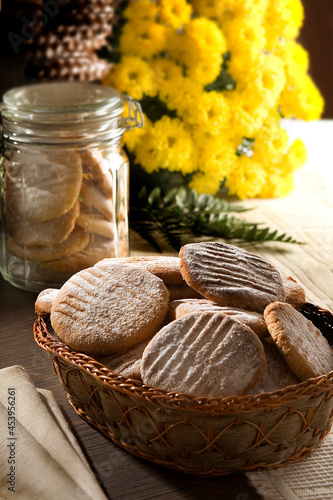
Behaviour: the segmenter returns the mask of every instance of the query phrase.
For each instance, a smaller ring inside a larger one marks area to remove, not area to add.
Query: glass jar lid
[[[77,121],[81,120],[83,116],[89,118],[106,115],[111,116],[119,116],[123,110],[123,101],[119,93],[115,89],[98,84],[75,82],[51,82],[49,83],[35,84],[14,88],[6,92],[3,97],[2,112],[7,112],[11,110],[17,118],[36,119],[39,121],[45,121],[74,120],[77,114]]]
[[[77,141],[88,142],[93,138],[103,141],[120,138],[124,131],[136,127],[143,127],[143,116],[140,104],[127,95],[121,94],[113,88],[98,84],[78,82],[61,82],[38,83],[14,88],[4,94],[0,109],[1,113],[3,139],[13,142],[30,142],[34,139],[36,141],[55,143]]]

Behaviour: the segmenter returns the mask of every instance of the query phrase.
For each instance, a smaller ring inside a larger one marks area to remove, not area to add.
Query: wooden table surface
[[[169,470],[135,457],[115,445],[107,438],[80,418],[71,407],[54,371],[49,356],[35,342],[33,335],[33,323],[35,319],[34,306],[36,294],[15,288],[0,277],[0,368],[17,364],[25,368],[36,386],[51,390],[64,413],[85,453],[88,460],[107,496],[113,500],[145,500],[158,498],[162,500],[193,499],[209,498],[211,500],[217,499],[238,500],[255,500],[261,498],[249,484],[244,474],[240,473],[216,478],[202,478]]]

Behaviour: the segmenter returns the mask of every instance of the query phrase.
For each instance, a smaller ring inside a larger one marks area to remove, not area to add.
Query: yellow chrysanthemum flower
[[[137,161],[145,168],[147,172],[151,172],[160,168],[168,169],[170,171],[179,171],[185,174],[189,173],[193,170],[193,166],[195,159],[195,149],[193,141],[190,134],[185,128],[183,122],[177,118],[173,119],[167,116],[164,116],[159,120],[149,129],[147,134],[142,139],[135,151]]]
[[[304,16],[304,9],[301,0],[285,0],[285,4],[284,8],[286,13],[286,22],[285,29],[283,35],[287,38],[294,39],[298,36],[301,25],[302,27]]]
[[[228,63],[228,72],[235,82],[238,90],[240,86],[244,86],[243,82],[248,81],[248,77],[249,67],[247,64],[248,59],[245,53],[241,53],[236,56],[232,54]],[[254,62],[256,59],[254,57]],[[251,62],[252,65],[252,59]],[[250,67],[251,69],[251,64]]]
[[[155,20],[157,16],[158,12],[158,8],[155,2],[153,2],[150,0],[137,0],[133,2],[130,2],[126,8],[124,9],[123,14],[124,18],[128,20],[133,20],[137,22],[139,20]]]
[[[107,74],[103,77],[102,82],[104,84],[116,88],[119,92],[128,94],[135,99],[140,100],[144,94],[151,96],[155,96],[157,92],[156,82],[153,77],[153,74],[147,62],[138,57],[130,56],[124,56],[120,63],[115,64]]]
[[[195,103],[195,112],[189,113],[189,109],[185,109],[184,119],[191,125],[199,126],[203,133],[208,132],[213,135],[219,134],[223,128],[229,125],[230,115],[230,111],[228,103],[223,94],[215,91],[209,92],[201,92],[201,94],[197,96]],[[180,116],[182,116],[182,110],[179,110]]]
[[[287,195],[293,190],[293,172],[305,163],[306,159],[306,149],[304,144],[300,139],[296,139],[291,146],[288,151],[281,155],[278,160],[274,162],[274,157],[272,158],[268,156],[265,163],[265,168],[267,172],[267,181],[258,196],[266,198],[269,197],[282,197]]]
[[[153,59],[150,65],[154,79],[158,88],[158,96],[168,105],[170,109],[175,109],[176,107],[173,103],[172,96],[176,93],[178,96],[179,90],[182,86],[184,77],[182,67],[169,58],[158,57],[158,58]]]
[[[247,68],[250,68],[250,62],[255,61],[264,48],[266,43],[265,30],[262,25],[260,17],[254,17],[236,17],[224,23],[223,27],[223,31],[226,38],[228,49],[231,53],[233,59],[242,58],[244,61]]]
[[[286,118],[295,118],[307,120],[315,120],[320,118],[324,108],[324,101],[322,96],[309,75],[299,72],[291,77],[287,75],[287,80],[286,85],[281,95],[280,105],[282,115]]]
[[[222,55],[227,49],[225,38],[221,30],[215,22],[206,18],[199,17],[201,18],[195,18],[185,25],[183,33],[179,34],[177,39],[174,42],[171,55],[180,63],[186,66],[192,66],[199,60],[206,60],[217,55],[218,54],[222,63]]]
[[[286,117],[295,117],[307,120],[310,119],[318,119],[322,114],[324,103],[322,96],[310,77],[307,73],[309,65],[308,53],[297,43],[293,41],[289,41],[280,49],[281,55],[284,58],[285,64],[286,84],[281,96],[281,112]],[[297,94],[297,100],[292,98]]]
[[[292,40],[286,40],[282,45],[282,43],[276,48],[275,53],[285,63],[285,67],[286,73],[291,74],[298,72],[307,73],[309,66],[309,58],[308,54],[304,48],[298,43]]]
[[[194,174],[189,184],[189,188],[194,189],[198,193],[204,193],[213,195],[217,193],[220,188],[221,182],[220,178],[216,175],[207,174],[199,172],[199,173]]]
[[[293,172],[307,160],[304,144],[298,139],[289,147],[287,133],[280,126],[280,113],[288,118],[315,119],[320,118],[324,103],[319,91],[308,74],[309,60],[307,52],[295,41],[304,16],[301,0],[163,0],[137,0],[129,3],[124,12],[125,24],[122,29],[119,48],[122,58],[103,79],[103,83],[140,100],[145,96],[158,97],[178,118],[163,115],[153,123],[145,115],[145,127],[125,133],[123,141],[135,157],[135,161],[149,173],[162,169],[193,175],[190,186],[200,192],[215,194],[223,183],[230,193],[242,198],[285,196],[293,187]],[[235,88],[223,88],[225,69],[235,82]],[[150,106],[154,106],[157,101],[147,99],[142,101],[143,111]],[[222,67],[223,57],[228,51],[229,57]]]
[[[195,58],[187,63],[186,74],[189,78],[203,85],[203,86],[215,81],[221,71],[221,67],[223,60],[222,55],[218,53],[214,53],[209,57],[198,57],[195,61]]]
[[[220,73],[223,60],[223,54],[226,50],[226,43],[222,32],[218,27],[216,23],[208,19],[202,18],[195,18],[185,25],[183,32],[175,33],[169,37],[169,47],[168,51],[173,59],[184,67],[187,76],[196,82],[205,85],[214,81]]]
[[[279,198],[284,197],[291,193],[294,187],[293,174],[283,175],[280,173],[268,172],[266,183],[262,187],[261,191],[256,195],[261,198]]]
[[[147,173],[151,173],[159,170],[160,167],[159,160],[161,154],[161,150],[163,151],[164,146],[163,141],[156,140],[153,127],[150,127],[142,137],[140,142],[136,146],[134,151],[137,164],[138,162]]]
[[[306,162],[307,158],[307,154],[305,145],[302,140],[298,139],[296,139],[292,144],[287,154],[287,160],[290,166],[290,170],[291,172],[297,169],[303,165]]]
[[[192,9],[191,5],[184,0],[158,0],[159,8],[159,16],[160,22],[167,24],[176,29],[180,28],[189,21],[192,13]]]
[[[272,0],[224,0],[225,8],[230,11],[234,11],[237,15],[241,15],[248,14],[254,11],[255,13],[259,11],[264,11],[267,7],[267,3]]]
[[[207,51],[208,54],[215,52],[224,53],[227,49],[225,38],[221,30],[214,21],[201,17],[192,20],[184,27],[184,39],[185,43],[189,48],[192,46],[202,53]]]
[[[249,95],[245,92],[238,92],[237,89],[234,91],[226,94],[226,99],[230,108],[230,127],[237,132],[237,134],[243,137],[254,138],[262,126],[270,110],[265,103],[263,104],[258,94]]]
[[[283,197],[290,193],[293,188],[293,172],[306,162],[306,150],[304,144],[300,139],[296,139],[288,150],[288,146],[286,144],[288,140],[286,134],[281,142],[281,138],[278,139],[277,148],[267,152],[267,156],[264,158],[264,143],[261,144],[263,156],[261,157],[260,153],[257,148],[258,138],[256,138],[256,143],[254,147],[255,153],[254,158],[261,163],[267,173],[267,181],[258,195],[260,197]],[[265,149],[270,149],[268,145]]]
[[[285,78],[284,63],[282,59],[273,54],[267,54],[261,53],[251,65],[245,75],[244,73],[244,69],[241,69],[242,75],[240,74],[236,75],[232,73],[233,76],[239,84],[237,86],[237,90],[245,94],[253,99],[257,96],[257,98],[261,103],[269,108],[276,108],[277,102],[285,85]],[[231,62],[230,67],[231,73],[234,70],[235,66]]]
[[[227,131],[222,134],[215,135],[207,134],[203,134],[201,128],[192,128],[191,133],[194,141],[197,145],[198,155],[198,167],[201,172],[217,177],[220,183],[226,176],[228,176],[234,165],[237,158],[236,151],[233,140],[233,134]]]
[[[239,18],[251,20],[255,20],[256,23],[263,22],[266,12],[267,5],[270,0],[224,0],[223,4],[223,10],[220,14],[218,18],[219,25],[223,28],[226,22],[228,22],[234,19]]]
[[[167,104],[170,109],[175,109],[178,115],[182,118],[185,123],[189,123],[189,120],[194,116],[198,101],[203,93],[203,89],[202,85],[184,76],[179,86],[169,86],[169,92]]]
[[[219,135],[203,134],[202,129],[198,127],[193,127],[190,132],[197,147],[197,172],[195,172],[189,185],[189,187],[194,189],[199,193],[215,194],[220,189],[221,185],[228,176],[234,167],[237,157],[235,153],[236,150],[233,143],[233,135],[231,131],[225,131],[225,133]]]
[[[151,61],[150,65],[152,69],[156,82],[158,86],[162,85],[170,78],[179,78],[183,76],[183,71],[181,66],[176,63],[171,59],[163,57],[158,57]]]
[[[139,22],[132,20],[125,24],[122,30],[119,43],[120,50],[122,54],[139,56],[146,59],[149,59],[155,55],[160,53],[166,49],[166,43],[168,31],[166,27],[161,24],[147,20],[143,20]]]
[[[252,198],[256,197],[262,190],[267,180],[267,176],[266,172],[258,162],[256,162],[252,159],[243,155],[237,159],[235,168],[232,171],[226,180],[225,185],[229,191],[230,194],[234,194],[241,199]]]
[[[161,167],[166,168],[171,171],[180,171],[184,174],[191,172],[193,168],[194,157],[195,153],[194,143],[190,134],[186,129],[182,121],[177,118],[173,119],[163,115],[162,119],[156,122],[154,127],[156,136],[165,136],[167,143],[167,147],[163,153],[163,159],[161,159]]]
[[[281,37],[283,38],[294,39],[298,36],[300,28],[302,24],[304,16],[304,12],[301,0],[281,0],[277,1],[270,1],[268,4],[265,17],[264,25],[266,29],[266,49],[269,51],[273,50]]]
[[[254,159],[264,165],[269,164],[275,164],[279,162],[288,149],[288,135],[286,131],[279,126],[273,127],[263,126],[255,138],[255,142],[253,147],[254,155]]]
[[[215,19],[219,19],[223,14],[226,8],[226,4],[225,0],[191,0],[193,8],[195,14],[199,16],[204,17]]]

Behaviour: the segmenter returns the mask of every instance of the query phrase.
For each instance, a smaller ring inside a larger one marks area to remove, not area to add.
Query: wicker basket
[[[259,468],[273,468],[304,459],[327,434],[332,424],[333,412],[333,372],[306,381],[275,392],[251,396],[220,398],[202,398],[159,390],[116,374],[87,355],[75,351],[55,338],[45,318],[38,316],[34,326],[35,341],[50,354],[55,371],[68,394],[68,399],[78,414],[108,437],[115,443],[134,455],[182,472],[205,476],[214,476],[228,474],[237,471],[247,471]],[[331,342],[333,338],[333,315],[329,312],[307,302],[300,311],[315,323]]]

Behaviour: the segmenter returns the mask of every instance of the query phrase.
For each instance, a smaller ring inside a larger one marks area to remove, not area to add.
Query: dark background
[[[309,53],[310,59],[310,74],[321,92],[325,100],[325,106],[323,118],[333,118],[333,0],[303,0],[305,15],[304,23],[298,40]],[[31,81],[32,77],[27,77],[25,70],[26,66],[26,56],[28,47],[22,43],[19,47],[17,55],[6,37],[11,30],[19,35],[23,24],[21,18],[15,20],[12,13],[14,7],[21,3],[24,10],[25,1],[19,2],[15,0],[2,0],[2,10],[0,17],[0,96],[11,87]],[[29,10],[23,11],[23,15],[29,16]]]
[[[309,54],[310,60],[310,74],[325,99],[325,106],[323,118],[333,118],[333,0],[302,0],[305,13],[305,19],[300,34],[299,41]]]

